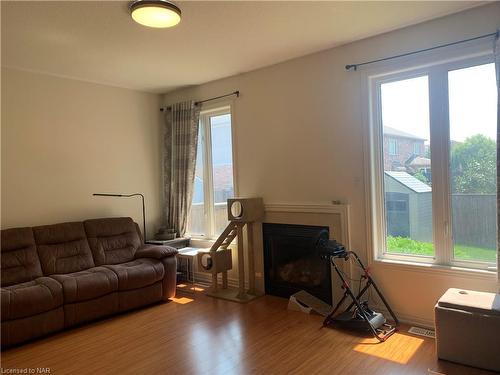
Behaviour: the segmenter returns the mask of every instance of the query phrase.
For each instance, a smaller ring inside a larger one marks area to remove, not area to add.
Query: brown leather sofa
[[[165,246],[143,245],[139,226],[130,218],[106,218],[26,228],[14,228],[1,230],[1,349],[68,327],[170,298],[175,295],[176,281],[176,249]]]

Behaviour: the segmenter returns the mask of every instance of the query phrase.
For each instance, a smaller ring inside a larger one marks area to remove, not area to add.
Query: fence
[[[496,220],[497,216],[496,209],[496,194],[452,194],[452,212],[453,234],[454,243],[456,244],[495,249],[497,241],[497,227]]]
[[[496,194],[451,194],[452,212],[453,238],[455,245],[462,245],[495,249],[497,242],[497,231]],[[401,196],[406,196],[405,200],[400,197],[395,202],[393,196],[386,194],[386,217],[388,234],[394,236],[408,237],[418,241],[432,242],[432,209],[430,193],[421,193],[401,194],[397,193]],[[405,203],[399,211],[394,203]],[[422,200],[427,197],[428,201]]]

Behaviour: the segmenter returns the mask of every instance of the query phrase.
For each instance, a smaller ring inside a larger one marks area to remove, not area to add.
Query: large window
[[[224,230],[228,223],[227,218],[227,199],[234,197],[232,146],[231,117],[229,106],[215,110],[203,111],[200,116],[200,120],[194,188],[192,206],[188,222],[188,234],[209,238],[215,238]]]
[[[371,77],[373,99],[372,118],[372,160],[374,243],[378,257],[467,267],[484,268],[493,267],[497,258],[496,199],[496,132],[497,94],[494,65],[487,56],[393,74]],[[392,145],[395,138],[399,140],[397,156]]]

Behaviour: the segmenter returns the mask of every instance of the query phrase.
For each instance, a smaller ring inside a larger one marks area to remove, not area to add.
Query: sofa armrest
[[[168,246],[164,246],[154,245],[145,244],[138,249],[135,254],[135,258],[152,258],[161,260],[161,259],[174,256],[178,253],[177,249]]]
[[[174,247],[145,244],[138,249],[135,254],[135,258],[151,258],[159,260],[163,264],[165,271],[165,275],[162,282],[162,297],[164,301],[168,301],[168,299],[175,296],[177,277],[177,258],[175,255],[179,252]]]

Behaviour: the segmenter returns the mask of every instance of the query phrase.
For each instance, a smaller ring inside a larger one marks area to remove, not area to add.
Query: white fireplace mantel
[[[265,204],[265,212],[299,213],[330,214],[339,215],[341,226],[341,230],[340,228],[342,238],[336,238],[336,240],[346,246],[346,248],[350,248],[350,233],[349,210],[349,204],[301,204],[279,203],[271,203],[269,204]]]
[[[272,223],[327,226],[330,230],[330,238],[335,240],[342,244],[348,249],[350,248],[350,237],[349,204],[314,204],[268,203],[264,205],[265,216],[264,217],[264,223]],[[255,253],[257,268],[262,270],[258,275],[258,282],[264,292],[264,272],[262,231],[257,231],[259,237],[254,241],[257,244]],[[338,301],[342,294],[341,283],[334,271],[332,266],[332,285],[333,301]],[[340,260],[338,266],[350,277],[352,274],[351,263],[347,264]]]

